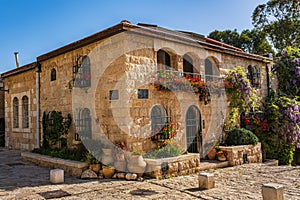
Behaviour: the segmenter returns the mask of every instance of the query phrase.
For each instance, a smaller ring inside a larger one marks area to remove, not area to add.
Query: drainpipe
[[[36,125],[36,147],[34,148],[40,148],[40,77],[41,65],[38,61],[35,69],[36,73],[36,110],[37,114]]]

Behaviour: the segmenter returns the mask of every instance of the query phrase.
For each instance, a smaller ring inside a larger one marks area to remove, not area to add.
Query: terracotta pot
[[[226,161],[227,160],[226,157],[225,153],[222,151],[218,151],[217,154],[217,159],[220,161]]]
[[[208,156],[209,160],[214,160],[216,158],[217,150],[213,147],[210,152],[209,152],[207,156]]]
[[[146,168],[146,163],[143,158],[142,155],[131,155],[127,161],[127,167],[128,171],[132,173],[136,173],[140,175],[141,177],[144,172]]]
[[[91,170],[97,173],[99,172],[101,167],[100,164],[90,164],[89,167]]]
[[[103,168],[102,172],[104,177],[108,179],[112,178],[113,174],[114,176],[115,170],[114,168]]]

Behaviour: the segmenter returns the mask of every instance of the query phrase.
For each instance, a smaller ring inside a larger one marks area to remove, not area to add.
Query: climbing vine
[[[45,111],[43,114],[42,124],[43,128],[43,134],[44,132],[43,139],[43,147],[47,148],[56,145],[57,143],[62,141],[64,137],[68,134],[69,128],[70,128],[72,119],[70,114],[69,114],[65,117],[63,116],[61,112],[54,111],[46,113]]]
[[[256,111],[260,109],[261,102],[261,98],[257,96],[257,90],[252,87],[250,82],[247,76],[245,68],[241,67],[242,66],[238,66],[231,70],[230,70],[225,79],[225,86],[227,94],[230,100],[230,105],[231,110],[229,114],[229,119],[226,121],[230,124],[224,124],[227,125],[229,129],[232,129],[239,117],[242,112]]]

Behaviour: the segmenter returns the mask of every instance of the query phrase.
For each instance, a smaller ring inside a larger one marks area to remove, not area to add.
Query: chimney
[[[18,52],[14,52],[15,57],[16,67],[17,69],[19,67],[18,54]]]

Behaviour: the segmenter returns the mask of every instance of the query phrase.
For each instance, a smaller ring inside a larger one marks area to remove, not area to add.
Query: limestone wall
[[[90,109],[92,132],[93,139],[100,139],[100,133],[104,133],[111,142],[125,141],[130,150],[147,150],[155,148],[157,144],[150,141],[151,131],[151,108],[157,104],[166,107],[173,122],[177,124],[178,132],[176,138],[182,146],[186,147],[186,113],[189,107],[193,105],[199,108],[201,114],[202,140],[203,145],[212,143],[219,139],[227,106],[226,95],[211,94],[211,102],[205,106],[204,101],[199,101],[199,95],[188,95],[182,92],[174,92],[166,90],[159,90],[150,84],[152,78],[156,73],[157,50],[163,49],[170,54],[172,68],[183,73],[183,56],[188,55],[192,58],[195,71],[203,75],[205,67],[205,59],[209,58],[214,64],[213,74],[223,74],[228,70],[238,65],[246,67],[250,65],[259,67],[262,75],[262,87],[260,92],[263,97],[266,93],[266,87],[264,63],[251,59],[244,58],[202,48],[195,42],[190,43],[163,38],[149,37],[131,32],[124,32],[111,37],[61,54],[40,62],[41,66],[40,96],[41,114],[41,122],[43,112],[59,111],[66,115],[70,113],[75,120],[81,109],[86,108]],[[7,123],[7,140],[15,148],[30,149],[34,147],[35,119],[36,115],[35,108],[35,72],[34,70],[11,76],[5,80],[11,91],[5,102]],[[13,95],[20,95],[27,92],[30,97],[31,122],[30,129],[22,135],[18,134],[21,130],[16,131],[11,129],[11,108]],[[83,56],[89,56],[91,61],[91,86],[86,88],[74,88],[74,67]],[[75,122],[74,120],[68,136],[68,146],[75,144]],[[137,89],[149,89],[149,99],[137,99]],[[110,100],[110,92],[118,89],[118,99]],[[51,80],[51,72],[54,68],[56,72],[56,80]],[[197,147],[200,151],[201,144]]]
[[[31,70],[5,78],[5,86],[10,91],[5,93],[5,133],[6,137],[5,139],[7,147],[11,147],[15,149],[25,149],[29,150],[35,148],[36,142],[36,119],[37,115],[36,98],[36,77],[35,70],[31,68]],[[23,128],[22,119],[23,119],[22,112],[22,98],[27,95],[29,102],[29,128]],[[18,108],[19,112],[19,128],[13,128],[13,100],[15,97],[18,98],[19,104]]]
[[[262,156],[261,143],[256,144],[258,145],[250,145],[230,146],[226,147],[224,146],[220,146],[220,150],[226,152],[226,157],[229,162],[229,165],[232,166],[241,165],[245,163],[246,160],[246,163],[262,163]]]

